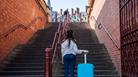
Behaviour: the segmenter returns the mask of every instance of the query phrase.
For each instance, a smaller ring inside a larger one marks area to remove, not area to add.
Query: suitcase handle
[[[88,50],[85,50],[84,53],[84,62],[86,65],[87,61],[87,58]]]

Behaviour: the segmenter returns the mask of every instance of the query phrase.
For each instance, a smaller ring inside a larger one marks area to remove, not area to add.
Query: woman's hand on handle
[[[86,54],[90,52],[87,50],[83,50],[83,52],[81,53]]]
[[[81,53],[79,54],[86,54],[90,51],[86,50],[77,50]]]

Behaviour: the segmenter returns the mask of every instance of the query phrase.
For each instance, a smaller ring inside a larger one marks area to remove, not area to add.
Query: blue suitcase
[[[82,64],[78,64],[78,65],[77,69],[78,67],[77,71],[78,77],[94,77],[94,65],[92,64],[88,64],[87,61],[87,53],[85,53],[84,56],[84,63]]]

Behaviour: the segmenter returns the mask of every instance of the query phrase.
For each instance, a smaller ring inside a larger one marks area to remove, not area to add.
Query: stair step
[[[29,67],[33,66],[37,67],[38,66],[44,66],[44,64],[42,63],[33,63],[29,62],[31,63],[17,63],[7,64],[7,66],[12,67],[26,67],[31,66]]]
[[[94,64],[94,66],[106,66],[113,67],[113,63],[109,62],[89,62],[87,63]],[[83,62],[76,62],[76,64],[83,64],[85,62],[81,61]],[[52,64],[57,64],[55,63],[54,63]],[[60,63],[61,65],[61,62]]]
[[[43,56],[37,56],[39,55],[33,56],[24,55],[26,56],[21,55],[23,56],[15,55],[17,56],[10,56],[12,57],[8,60],[24,60],[22,59],[27,60],[27,59],[38,60],[45,59],[45,58],[44,54]]]
[[[4,77],[44,77],[44,75],[12,75],[14,76],[11,75],[9,76],[1,76]]]
[[[111,62],[111,60],[109,59],[105,59],[107,58],[103,59],[99,58],[99,59],[94,58],[91,58],[87,59],[87,62],[91,61],[94,62]],[[84,58],[82,57],[78,58],[76,61],[80,62],[78,61],[84,61]]]
[[[1,70],[0,75],[43,75],[44,73],[44,71],[42,70],[36,71],[32,70],[30,71],[2,71]]]
[[[115,70],[115,67],[109,66],[102,66],[104,65],[98,66],[97,65],[93,67],[95,68],[93,69],[98,70],[103,70],[101,69],[108,70]],[[56,67],[54,68],[64,69],[64,66],[61,64],[60,63],[58,67]],[[76,64],[75,69],[77,69],[77,65]]]
[[[90,58],[86,60],[88,61],[86,62],[91,62],[89,61],[94,62],[111,62],[111,60],[105,59],[98,59],[94,58]],[[78,58],[76,61],[80,62],[78,61],[84,61],[84,58],[82,57]]]
[[[106,52],[99,52],[93,53],[95,52],[90,52],[86,55],[94,56],[92,55],[108,55],[108,53]]]
[[[10,62],[16,63],[14,62],[19,63],[35,63],[44,62],[46,60],[35,60],[26,59],[22,60],[14,60]]]
[[[88,57],[87,62],[93,62],[98,63],[105,62],[112,63],[111,59],[109,59],[103,58],[105,59],[98,58],[100,59],[93,58],[89,58]],[[78,62],[82,62],[83,61],[84,63],[84,58],[82,57],[80,57],[75,60]],[[60,62],[58,61],[60,64],[61,62],[63,60],[60,60]]]
[[[109,55],[87,55],[87,58],[97,58],[101,59],[105,58],[109,58]],[[82,58],[82,56],[77,56],[77,58]]]
[[[89,50],[91,52],[106,52],[108,51],[104,48],[91,48],[93,47],[89,48],[80,48],[79,46],[79,49]]]
[[[46,55],[42,53],[38,54],[40,53],[36,54],[20,54],[19,52],[18,56],[41,56]]]
[[[16,56],[12,58],[15,60],[20,59],[18,60],[27,59],[32,59],[37,60],[41,60],[45,58],[45,56]]]
[[[23,56],[25,55],[18,55],[13,57],[24,58],[44,58],[46,56],[44,55],[35,55],[31,56],[27,55]]]
[[[39,49],[35,49],[33,48],[31,49],[20,49],[16,50],[16,52],[25,53],[39,53],[37,52],[45,53],[44,49],[45,51],[45,48],[41,49],[43,48]]]
[[[94,75],[94,77],[121,77],[118,75]],[[64,75],[60,74],[62,75],[54,75],[51,77],[64,77]],[[77,77],[77,75],[74,76]]]
[[[42,63],[39,63],[35,62],[37,63],[33,62],[35,63],[31,62],[27,62],[21,63],[17,62],[19,63],[15,62],[16,63],[12,62],[6,65],[13,65],[11,64],[16,65],[18,65],[23,64],[23,65],[27,64],[30,65],[28,64],[32,65],[36,65],[45,64],[41,62]]]
[[[118,73],[116,71],[112,70],[94,70],[94,74],[97,75],[116,75]],[[64,72],[64,70],[56,70],[59,71],[55,73],[57,74],[63,74]],[[77,74],[77,70],[73,71]]]
[[[27,70],[25,71],[29,70],[27,71],[32,70],[43,70],[44,69],[44,65],[43,67],[41,66],[34,67],[31,66],[27,67],[9,67],[3,70],[14,71],[22,71]]]
[[[11,60],[14,61],[23,61],[25,60],[28,61],[26,60],[31,61],[44,61],[44,57],[40,58],[34,57],[33,56],[29,58],[19,57],[20,58],[16,57],[15,57]]]

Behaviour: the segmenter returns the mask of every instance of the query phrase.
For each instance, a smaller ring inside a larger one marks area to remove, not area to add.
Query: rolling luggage
[[[87,53],[89,52],[85,53],[84,54],[84,63],[80,64],[78,64],[77,71],[78,77],[94,77],[94,65],[92,64],[87,63]]]

